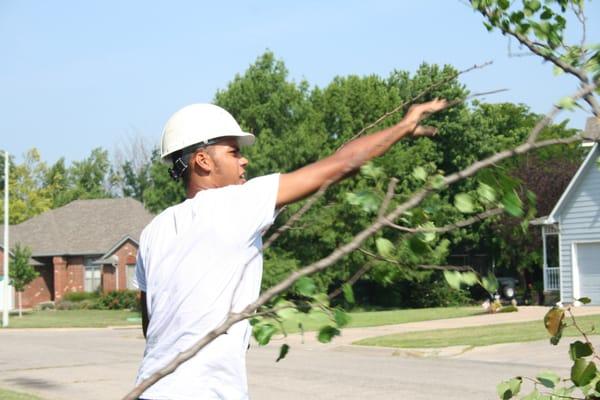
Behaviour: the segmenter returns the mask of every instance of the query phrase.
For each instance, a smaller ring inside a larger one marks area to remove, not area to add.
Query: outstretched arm
[[[289,173],[281,174],[277,202],[278,208],[306,197],[315,192],[322,186],[328,182],[334,183],[353,173],[368,161],[387,152],[392,145],[407,135],[420,136],[429,136],[435,134],[435,130],[429,127],[419,126],[419,122],[427,115],[439,111],[447,106],[446,100],[436,100],[412,106],[404,117],[398,124],[372,134],[358,138],[348,143],[335,153],[328,157]]]

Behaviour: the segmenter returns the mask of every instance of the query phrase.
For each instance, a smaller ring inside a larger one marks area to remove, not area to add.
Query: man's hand
[[[425,119],[429,115],[436,112],[442,110],[448,106],[448,102],[443,99],[437,99],[424,103],[412,105],[407,112],[403,120],[410,123],[419,124],[421,120]]]

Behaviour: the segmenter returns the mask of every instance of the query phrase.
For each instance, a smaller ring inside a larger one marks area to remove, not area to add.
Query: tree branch
[[[503,34],[512,36],[529,49],[533,53],[547,61],[548,61],[560,68],[566,73],[576,77],[580,82],[582,87],[590,83],[585,71],[565,62],[555,55],[548,52],[541,51],[539,47],[542,46],[537,45],[524,35],[505,28],[500,24],[496,26]],[[593,114],[598,117],[600,116],[600,106],[591,92],[587,92],[583,97],[585,101],[589,104],[592,109]],[[488,8],[480,9],[475,8],[488,20],[493,20],[493,16],[491,12]]]
[[[445,233],[451,231],[455,229],[461,228],[483,220],[489,217],[501,214],[504,212],[503,208],[495,208],[493,209],[487,210],[467,219],[454,223],[449,224],[442,227],[424,228],[426,227],[415,228],[411,228],[402,226],[395,224],[390,221],[386,221],[386,225],[393,228],[404,232],[411,233],[429,232],[440,233]]]
[[[447,270],[466,271],[470,271],[475,272],[473,268],[469,266],[461,266],[447,265],[443,266],[439,265],[427,265],[421,264],[415,266],[420,269],[437,270]],[[371,252],[363,248],[360,248],[357,250],[368,256],[378,260],[383,261],[403,267],[406,267],[400,261],[384,257],[380,255]]]

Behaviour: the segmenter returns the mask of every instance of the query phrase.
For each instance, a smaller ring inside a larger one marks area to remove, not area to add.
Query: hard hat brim
[[[256,140],[256,136],[251,133],[245,132],[236,133],[231,135],[221,137],[224,138],[235,138],[240,148],[250,146],[254,144]],[[169,165],[172,161],[172,155],[177,152],[175,151],[169,153],[162,156],[161,161]],[[193,147],[193,145],[187,147]],[[217,140],[220,138],[216,138]]]

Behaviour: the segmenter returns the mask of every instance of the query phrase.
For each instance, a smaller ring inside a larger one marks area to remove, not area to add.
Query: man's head
[[[222,186],[244,182],[243,174],[248,161],[240,155],[239,147],[253,144],[255,139],[254,135],[242,131],[239,125],[227,111],[217,106],[210,104],[192,104],[176,112],[168,121],[163,131],[161,146],[161,156],[164,161],[172,163],[171,175],[175,180],[183,176],[185,185],[189,188],[190,178],[194,174],[207,179],[207,183]]]

